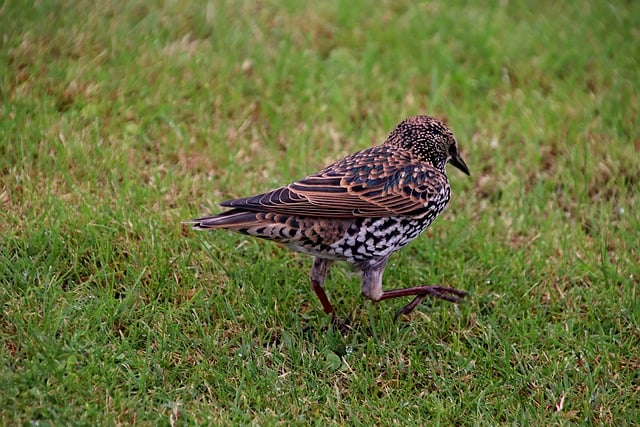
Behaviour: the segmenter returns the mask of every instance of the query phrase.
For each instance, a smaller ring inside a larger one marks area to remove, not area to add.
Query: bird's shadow
[[[349,336],[351,334],[356,333],[371,337],[371,329],[359,324],[353,324],[349,317],[342,317],[334,316],[327,322],[322,322],[313,325],[309,324],[302,327],[302,337],[308,340],[312,340],[319,334],[324,335],[328,333],[338,333],[345,337]]]
[[[301,327],[300,338],[312,344],[318,344],[324,341],[335,341],[357,343],[365,342],[371,339],[380,340],[397,333],[413,327],[411,323],[411,316],[402,316],[396,319],[384,310],[378,310],[374,308],[374,304],[370,304],[367,310],[352,312],[345,316],[334,316],[328,315],[323,319],[319,317],[314,317]],[[340,355],[339,350],[335,353]],[[422,304],[431,305],[426,303]]]

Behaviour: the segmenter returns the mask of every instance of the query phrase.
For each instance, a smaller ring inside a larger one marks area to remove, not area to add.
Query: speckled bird
[[[383,290],[382,278],[389,256],[420,235],[446,207],[450,199],[450,187],[445,168],[448,162],[469,176],[469,171],[459,152],[457,142],[451,130],[443,123],[429,116],[414,116],[406,119],[397,125],[383,144],[360,151],[330,165],[320,171],[288,185],[262,194],[223,202],[222,206],[232,208],[225,212],[188,221],[197,230],[224,229],[281,243],[293,250],[313,255],[313,263],[310,273],[311,284],[326,313],[335,313],[324,290],[325,277],[333,261],[345,261],[355,267],[361,274],[361,293],[370,300],[377,301],[406,296],[414,296],[413,300],[397,312],[396,316],[410,313],[427,295],[456,303],[466,295],[464,291],[439,285],[419,286],[393,290]]]

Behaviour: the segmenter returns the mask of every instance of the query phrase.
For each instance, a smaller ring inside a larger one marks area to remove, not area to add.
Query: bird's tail
[[[238,209],[232,209],[228,211],[220,214],[202,217],[182,222],[184,224],[190,224],[194,230],[228,229],[230,230],[239,231],[256,224],[257,217],[255,212]]]
[[[226,229],[243,234],[265,239],[272,240],[284,244],[289,244],[299,238],[300,231],[307,229],[312,225],[305,221],[303,218],[272,213],[256,212],[235,208],[217,215],[207,216],[184,222],[183,223],[192,225],[193,229],[198,230]]]

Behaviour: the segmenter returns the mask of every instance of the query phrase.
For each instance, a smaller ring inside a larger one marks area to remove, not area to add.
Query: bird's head
[[[421,160],[428,162],[444,173],[447,161],[466,174],[470,175],[468,167],[460,155],[456,139],[448,126],[433,117],[420,115],[408,118],[399,123],[389,137],[387,143],[410,152]]]

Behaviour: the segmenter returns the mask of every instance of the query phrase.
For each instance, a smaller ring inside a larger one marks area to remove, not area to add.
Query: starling
[[[324,291],[324,282],[329,268],[334,261],[345,261],[355,267],[361,274],[361,294],[370,300],[377,301],[406,296],[414,296],[413,300],[397,312],[395,317],[410,313],[427,295],[456,303],[466,295],[464,291],[437,285],[412,287],[386,291],[382,289],[382,278],[389,256],[410,242],[426,229],[444,209],[450,200],[450,187],[445,168],[447,161],[469,176],[469,170],[459,153],[457,142],[451,130],[443,123],[429,116],[414,116],[406,119],[397,125],[384,143],[348,156],[307,177],[286,186],[259,195],[222,202],[222,206],[232,208],[225,212],[188,221],[196,230],[225,229],[278,242],[295,251],[313,255],[313,263],[310,273],[311,284],[326,313],[334,314],[334,309]]]

